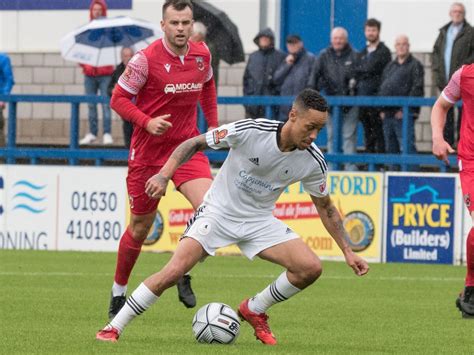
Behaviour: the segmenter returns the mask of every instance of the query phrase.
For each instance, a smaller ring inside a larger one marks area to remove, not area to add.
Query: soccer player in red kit
[[[133,123],[134,127],[129,156],[127,184],[131,213],[130,222],[120,241],[109,313],[109,317],[113,318],[124,304],[129,276],[140,253],[142,245],[155,219],[158,200],[150,198],[145,192],[145,182],[158,172],[176,147],[187,139],[199,135],[197,124],[197,103],[200,102],[210,129],[217,127],[217,114],[216,91],[212,73],[210,52],[204,42],[193,42],[187,41],[192,34],[193,20],[193,6],[189,0],[166,0],[163,6],[163,18],[161,22],[164,37],[156,41],[133,57],[115,87],[111,101],[111,107],[123,118]],[[187,199],[195,210],[201,204],[204,196],[211,184],[212,180],[208,158],[202,153],[195,156],[174,175],[172,180],[177,188]],[[179,298],[188,307],[194,307],[196,303],[190,284],[190,276],[186,275],[178,282]]]
[[[446,121],[446,115],[448,111],[459,100],[463,101],[462,107],[463,117],[460,132],[460,138],[458,146],[458,161],[462,191],[466,207],[467,207],[474,222],[474,202],[471,200],[474,196],[474,64],[463,66],[455,72],[433,107],[431,118],[433,145],[432,151],[437,158],[444,161],[449,165],[448,154],[456,151],[446,142],[443,136],[443,131]],[[466,242],[467,258],[467,275],[465,281],[465,287],[463,291],[456,300],[456,304],[464,318],[474,318],[474,228],[471,228]]]

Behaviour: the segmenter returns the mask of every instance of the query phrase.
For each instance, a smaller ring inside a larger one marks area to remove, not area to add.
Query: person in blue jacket
[[[10,95],[14,82],[13,73],[10,59],[6,53],[0,53],[0,95]],[[5,103],[2,101],[0,101],[0,146],[5,146],[5,134],[4,130],[5,122],[4,113]]]

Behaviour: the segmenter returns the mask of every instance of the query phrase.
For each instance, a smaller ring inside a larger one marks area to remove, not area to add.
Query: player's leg
[[[209,189],[212,183],[212,178],[209,166],[209,161],[202,153],[198,153],[178,170],[173,178],[173,181],[179,190],[191,204],[194,210],[197,210],[202,203],[205,194]],[[179,281],[177,284],[179,300],[188,308],[196,307],[196,298],[191,286],[191,277],[189,274],[185,274]]]
[[[165,290],[177,283],[179,279],[195,265],[200,260],[207,255],[200,243],[192,238],[185,238],[180,241],[175,252],[169,261],[161,271],[150,276],[134,290],[124,305],[118,313],[109,323],[104,329],[97,333],[96,338],[99,340],[115,342],[128,324],[137,316],[141,314],[154,304]]]
[[[474,227],[471,228],[466,241],[466,253],[467,271],[465,281],[465,286],[463,291],[456,301],[457,306],[461,312],[464,318],[474,318]],[[463,194],[465,203],[470,213],[473,225],[474,225],[474,201],[472,200],[474,197],[474,167],[468,165],[463,161],[462,168],[460,172],[461,184]]]
[[[266,344],[272,345],[276,344],[276,340],[267,323],[268,317],[265,312],[274,304],[287,300],[314,282],[321,274],[322,270],[320,260],[302,240],[289,228],[282,222],[274,218],[255,223],[246,223],[245,233],[250,237],[238,244],[243,253],[248,257],[253,258],[256,254],[261,258],[283,266],[287,269],[273,282],[252,298],[243,301],[239,307],[239,312],[242,318],[246,320],[254,327],[257,338]]]
[[[158,200],[149,199],[144,190],[145,183],[147,179],[157,172],[158,168],[140,167],[130,167],[127,178],[127,186],[130,202],[130,222],[120,240],[117,256],[116,268],[109,310],[109,318],[113,318],[118,312],[125,302],[125,298],[129,277],[141,251],[141,248],[155,219]]]

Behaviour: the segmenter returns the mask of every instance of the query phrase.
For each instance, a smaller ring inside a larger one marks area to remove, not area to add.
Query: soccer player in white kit
[[[347,264],[360,276],[366,274],[369,268],[365,260],[353,253],[347,242],[342,220],[327,191],[327,165],[322,153],[313,142],[327,121],[328,109],[326,101],[316,90],[306,89],[297,96],[285,124],[265,119],[243,120],[228,124],[186,141],[177,147],[159,173],[146,182],[146,193],[153,198],[159,198],[164,195],[169,180],[179,166],[187,161],[197,152],[210,147],[214,149],[230,148],[229,154],[194,217],[190,220],[181,240],[169,262],[162,270],[146,279],[130,296],[125,305],[110,323],[95,335],[97,339],[105,341],[117,341],[125,326],[133,319],[155,303],[163,292],[174,284],[200,260],[215,253],[216,249],[235,243],[250,260],[256,256],[287,268],[274,282],[252,298],[246,299],[240,304],[238,311],[241,318],[249,322],[255,330],[256,337],[265,344],[274,345],[276,340],[268,325],[266,312],[268,308],[293,296],[316,281],[321,274],[322,268],[320,260],[295,232],[272,214],[277,199],[290,183],[301,182],[305,191],[309,193],[327,230],[343,252]]]

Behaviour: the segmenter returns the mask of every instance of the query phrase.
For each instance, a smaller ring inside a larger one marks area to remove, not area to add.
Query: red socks
[[[136,241],[132,236],[127,226],[127,228],[120,241],[119,245],[115,275],[115,282],[120,285],[127,285],[129,277],[138,257],[140,253],[143,242]]]
[[[467,286],[474,286],[474,228],[471,228],[466,243],[467,266],[466,285]]]

